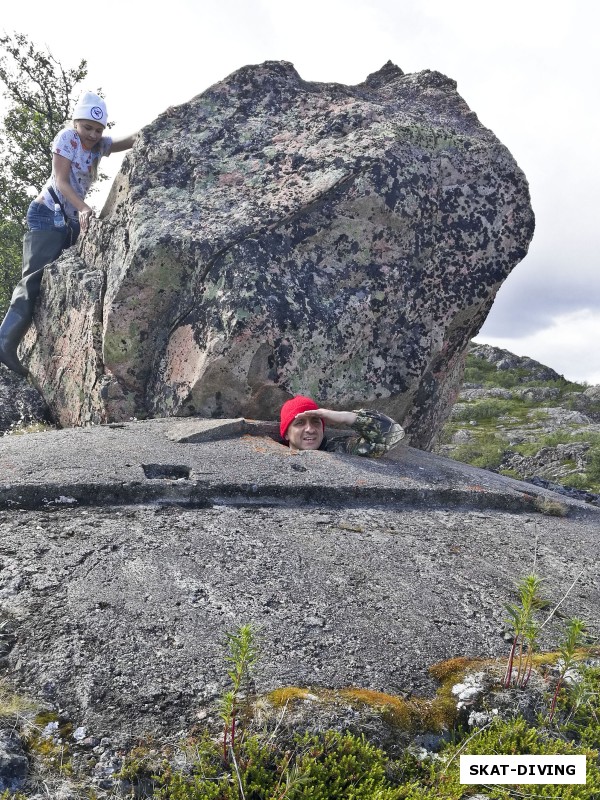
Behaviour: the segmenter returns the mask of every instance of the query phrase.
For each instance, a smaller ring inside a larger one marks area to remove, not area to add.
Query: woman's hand
[[[79,211],[79,224],[80,222],[81,233],[87,232],[89,225],[89,221],[94,215],[93,209],[86,204],[84,204],[84,208]]]

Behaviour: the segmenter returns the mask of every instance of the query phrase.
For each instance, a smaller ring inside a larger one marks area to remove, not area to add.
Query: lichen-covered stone
[[[7,730],[0,730],[0,791],[20,789],[26,777],[28,770],[28,760],[19,737],[15,732]]]
[[[466,347],[483,322],[501,283],[525,254],[534,229],[526,180],[507,149],[479,122],[446,76],[430,71],[407,75],[390,63],[358,86],[305,82],[286,61],[244,67],[184,105],[169,110],[144,129],[115,183],[102,215],[78,249],[48,272],[36,324],[41,337],[28,340],[30,364],[57,419],[64,425],[155,415],[272,418],[283,400],[300,391],[334,407],[374,406],[404,423],[412,444],[427,447],[455,399]]]
[[[49,422],[48,409],[39,393],[22,377],[10,371],[4,365],[0,365],[0,435],[40,423],[44,424]]]

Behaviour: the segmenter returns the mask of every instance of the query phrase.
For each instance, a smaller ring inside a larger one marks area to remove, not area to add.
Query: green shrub
[[[600,444],[594,444],[590,449],[587,454],[586,474],[590,481],[596,483],[600,483]]]
[[[349,800],[371,800],[375,797],[392,800],[397,794],[391,793],[385,772],[386,757],[383,752],[367,742],[364,736],[357,737],[347,733],[342,734],[328,730],[322,738],[306,736],[298,742],[302,752],[298,762],[299,771],[307,781],[294,792],[294,798],[310,800],[335,800],[340,797]]]
[[[466,364],[463,381],[467,383],[484,384],[494,380],[498,372],[495,365],[483,359],[477,358],[469,354],[466,359]]]
[[[185,775],[167,768],[155,778],[159,787],[154,797],[161,800],[238,800],[240,783],[247,800],[373,800],[394,800],[403,797],[387,778],[386,771],[387,758],[383,751],[368,743],[364,736],[328,731],[321,735],[296,736],[293,751],[284,750],[273,744],[263,742],[254,736],[247,739],[240,745],[236,764],[226,765],[220,757],[220,747],[205,739],[191,774]]]
[[[590,485],[590,481],[585,474],[579,473],[573,473],[560,479],[561,484],[567,487],[583,490],[587,490]]]
[[[560,800],[589,800],[600,797],[600,769],[598,763],[598,752],[585,746],[579,746],[569,741],[547,729],[531,727],[522,717],[513,720],[496,722],[489,728],[474,736],[464,749],[457,748],[446,751],[444,755],[456,755],[459,751],[465,754],[478,755],[494,754],[573,755],[578,754],[587,756],[587,784],[577,785],[538,784],[534,787],[536,797],[545,798],[560,798]],[[492,798],[507,798],[506,788],[501,786],[494,787],[488,786],[485,791]],[[453,763],[458,773],[458,757]]]
[[[575,430],[561,429],[548,434],[544,434],[531,441],[516,445],[511,449],[520,454],[526,456],[531,456],[537,454],[543,447],[555,447],[558,445],[585,442],[591,445],[587,454],[588,462],[592,459],[594,453],[598,452],[599,466],[600,469],[600,435],[583,431],[579,432]]]
[[[460,461],[485,469],[496,469],[502,461],[505,452],[507,448],[507,443],[502,437],[489,433],[484,433],[471,441],[458,446],[453,453],[453,458]]]
[[[562,727],[568,739],[576,739],[581,745],[600,751],[600,667],[586,666],[579,668],[580,679],[572,684],[565,696],[565,701],[563,705],[563,720]]]
[[[512,369],[498,369],[495,364],[468,354],[466,361],[466,365],[463,379],[465,383],[478,384],[488,387],[498,387],[510,389],[517,386],[522,387],[545,387],[558,388],[562,394],[574,392],[583,392],[588,385],[569,381],[562,377],[557,379],[544,381],[533,379],[531,373],[523,367],[516,367]]]
[[[221,747],[206,736],[197,741],[194,761],[190,772],[181,772],[174,769],[167,763],[152,777],[156,789],[153,796],[158,800],[237,800],[238,796],[237,787],[233,784],[231,771],[225,767],[221,757]],[[136,786],[140,786],[134,777],[130,775],[129,780]],[[138,796],[136,791],[133,796]]]
[[[454,417],[455,420],[495,420],[501,416],[514,413],[518,401],[506,400],[499,398],[485,398],[467,404],[456,413]]]
[[[463,380],[466,383],[479,384],[485,386],[494,387],[511,388],[518,385],[522,385],[527,381],[528,373],[523,369],[518,368],[513,370],[498,370],[495,365],[484,359],[480,359],[468,354],[466,361],[466,366]]]

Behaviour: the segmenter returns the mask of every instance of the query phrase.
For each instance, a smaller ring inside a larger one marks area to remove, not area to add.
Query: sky
[[[571,380],[600,384],[600,277],[598,273],[600,158],[600,52],[597,35],[600,7],[596,0],[505,0],[501,3],[470,0],[305,0],[301,3],[284,0],[175,0],[159,3],[108,0],[71,6],[30,0],[3,4],[0,31],[25,33],[36,44],[47,47],[65,67],[73,67],[84,57],[89,64],[84,89],[103,88],[115,136],[125,135],[147,124],[168,107],[185,102],[244,65],[279,59],[291,62],[304,80],[357,84],[390,60],[407,73],[436,69],[457,81],[459,92],[479,118],[507,146],[528,178],[537,228],[528,254],[504,282],[477,340],[541,361]],[[114,177],[123,157],[114,155],[103,162],[104,171]],[[91,202],[100,206],[109,186]]]

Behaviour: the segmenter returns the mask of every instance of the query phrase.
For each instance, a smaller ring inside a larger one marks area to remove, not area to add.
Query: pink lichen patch
[[[241,184],[244,182],[244,177],[243,173],[239,172],[233,172],[229,173],[220,175],[219,180],[219,184],[223,186],[233,186]]]
[[[206,361],[207,353],[201,349],[195,341],[193,328],[189,325],[185,325],[176,329],[170,337],[165,358],[165,366],[164,379],[168,384],[183,387],[187,386],[188,390],[202,375]]]

